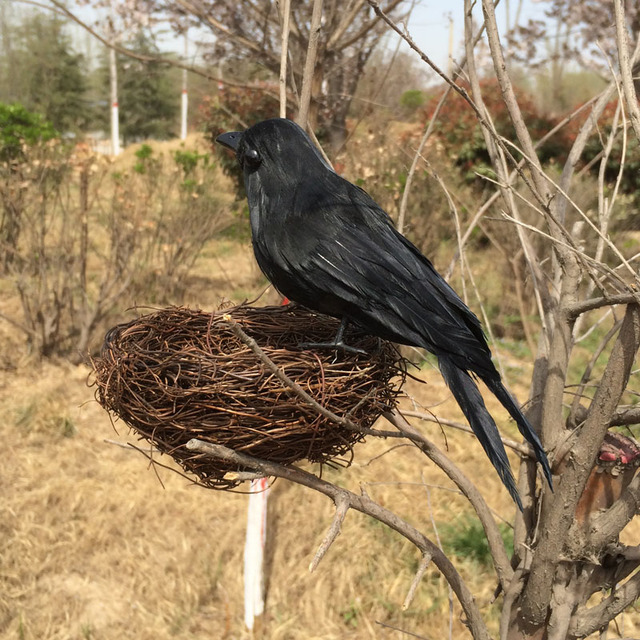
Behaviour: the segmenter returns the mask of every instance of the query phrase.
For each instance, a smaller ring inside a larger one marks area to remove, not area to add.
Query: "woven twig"
[[[338,327],[338,321],[297,306],[256,308],[244,305],[209,313],[181,308],[167,308],[115,327],[107,333],[100,357],[95,360],[96,397],[102,406],[197,476],[199,483],[215,488],[232,488],[240,482],[231,472],[246,471],[189,451],[184,446],[193,437],[273,462],[290,464],[305,458],[314,462],[350,463],[353,445],[365,435],[335,423],[304,399],[306,394],[337,417],[347,417],[350,424],[368,430],[382,413],[393,408],[404,377],[404,367],[396,349],[390,344],[354,330],[346,333],[348,343],[366,351],[366,355],[298,348],[299,343],[332,341]],[[242,338],[241,333],[253,339],[265,356],[287,376],[276,377]],[[290,379],[299,390],[287,386],[282,380]],[[235,323],[243,332],[232,330]]]

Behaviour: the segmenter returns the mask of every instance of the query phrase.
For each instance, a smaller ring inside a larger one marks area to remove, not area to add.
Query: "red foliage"
[[[467,172],[470,179],[475,179],[474,172],[480,172],[489,167],[490,161],[477,115],[467,101],[458,92],[452,92],[448,97],[441,111],[435,126],[435,133],[459,168]],[[494,122],[497,131],[500,135],[517,144],[517,138],[496,79],[489,79],[481,81],[481,89],[484,102]],[[532,97],[521,91],[518,96],[519,105],[525,122],[534,142],[540,139],[557,124],[557,120],[543,114],[538,110]],[[542,162],[561,161],[565,158],[574,135],[569,129],[564,128],[541,146],[539,153]],[[433,117],[436,108],[445,90],[444,87],[429,96],[421,111],[421,128]],[[459,83],[460,87],[470,94],[470,86],[466,83]]]

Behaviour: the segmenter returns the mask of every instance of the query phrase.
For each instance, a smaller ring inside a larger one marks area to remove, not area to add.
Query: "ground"
[[[197,487],[172,471],[149,464],[144,456],[114,443],[139,442],[123,423],[113,424],[94,398],[89,366],[24,359],[0,371],[0,403],[4,410],[0,433],[4,448],[0,479],[0,638],[25,640],[114,639],[239,639],[252,637],[243,624],[242,563],[247,501],[243,492],[216,492]],[[400,638],[399,628],[431,638],[449,637],[450,594],[444,581],[433,566],[426,572],[413,604],[404,612],[401,607],[420,559],[415,549],[395,533],[359,513],[349,513],[340,536],[313,575],[307,568],[331,521],[333,506],[325,497],[279,480],[271,492],[268,537],[268,596],[265,617],[256,636],[278,640]],[[324,468],[323,477],[358,492],[362,487],[374,499],[401,515],[434,540],[438,531],[445,547],[457,530],[469,527],[470,509],[448,479],[414,447],[371,438],[356,447],[353,466],[345,469]],[[264,285],[245,242],[223,241],[207,249],[200,270],[212,273],[218,288],[196,287],[188,302],[201,308],[214,308],[222,297],[238,299],[259,293]],[[514,506],[476,441],[469,435],[421,422],[420,427],[477,482],[491,507],[507,522],[513,519]],[[462,420],[436,368],[426,364],[421,375],[427,383],[408,382],[406,407],[418,403],[444,418]],[[496,634],[500,605],[492,603],[496,580],[492,567],[463,556],[454,558]],[[529,367],[506,349],[501,352],[512,392],[526,399]],[[640,634],[640,615],[632,611],[621,618],[621,637]],[[506,436],[518,438],[516,429],[496,402],[486,397]],[[452,614],[453,638],[467,638],[459,607],[454,600]],[[626,534],[637,541],[638,525],[634,521]],[[3,345],[17,344],[4,328]]]

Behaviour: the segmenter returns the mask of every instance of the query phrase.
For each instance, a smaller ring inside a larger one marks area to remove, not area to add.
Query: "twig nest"
[[[306,398],[271,371],[264,356],[321,406],[363,429],[370,428],[382,412],[392,409],[404,378],[404,365],[394,345],[349,328],[345,337],[348,344],[365,351],[367,355],[299,348],[301,343],[331,342],[338,328],[338,320],[295,306],[258,308],[242,305],[209,313],[174,307],[158,311],[112,328],[107,334],[99,358],[94,361],[97,400],[103,407],[199,478],[199,483],[214,488],[230,488],[240,483],[234,473],[242,470],[185,449],[185,445],[193,437],[276,463],[290,464],[305,458],[314,462],[350,463],[353,445],[364,438],[363,433],[338,424],[323,415]]]

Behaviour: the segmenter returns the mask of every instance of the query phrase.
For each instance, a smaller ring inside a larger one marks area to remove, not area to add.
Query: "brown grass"
[[[142,455],[104,442],[105,438],[136,442],[121,424],[117,435],[86,385],[87,367],[48,363],[35,368],[24,367],[0,373],[0,402],[4,409],[0,437],[4,444],[0,480],[0,638],[24,640],[85,639],[241,639],[251,637],[243,625],[242,561],[247,500],[243,494],[207,491],[166,470],[150,468]],[[261,637],[276,640],[400,638],[400,634],[377,624],[376,620],[432,638],[448,638],[449,610],[447,586],[433,567],[427,571],[413,605],[405,613],[400,609],[419,559],[416,551],[396,534],[358,513],[349,513],[339,538],[313,575],[306,569],[329,524],[334,509],[326,499],[303,488],[278,481],[270,498],[268,601]],[[442,473],[412,446],[394,447],[398,443],[371,439],[355,448],[355,461],[351,469],[324,469],[324,477],[358,492],[363,486],[371,496],[433,537],[433,523],[455,522],[470,509]],[[478,482],[491,507],[510,521],[514,507],[476,441],[469,436],[424,423],[421,427]],[[233,289],[260,289],[248,246],[233,247],[220,242],[199,265],[200,274],[221,279],[218,287],[200,288],[198,305],[209,309]],[[492,571],[467,560],[455,560],[496,633],[499,610],[491,601],[496,582]],[[441,417],[462,419],[436,370],[424,369],[426,384],[408,383],[409,392]],[[624,616],[624,636],[639,637],[640,615],[632,611]],[[518,433],[491,397],[487,404],[511,438]],[[509,385],[521,399],[526,396],[527,367]],[[460,608],[454,603],[453,638],[469,638],[460,618]],[[639,527],[636,521],[628,528],[627,540],[638,539]]]

